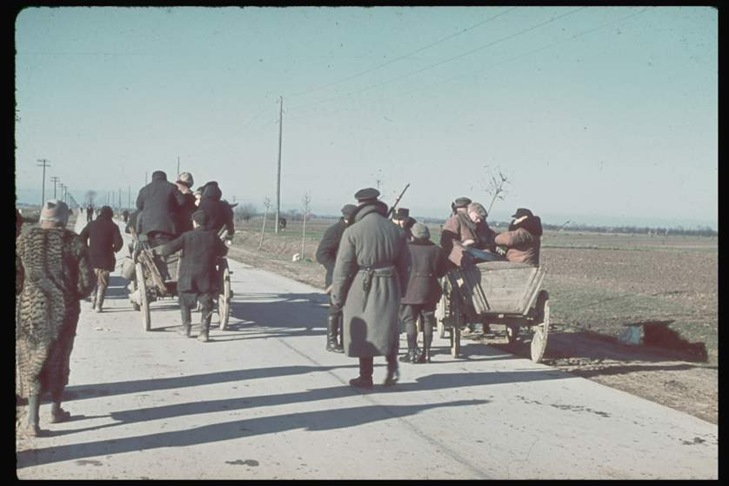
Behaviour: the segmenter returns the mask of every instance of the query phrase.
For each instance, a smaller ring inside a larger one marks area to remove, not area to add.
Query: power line
[[[441,39],[430,44],[381,64],[342,79],[301,92],[288,95],[289,98],[306,94],[330,87],[343,82],[351,80],[389,65],[435,46],[444,42],[452,38],[463,34],[478,27],[494,20],[517,8],[513,7],[505,11],[455,33]]]
[[[587,8],[588,7],[580,7],[563,14],[557,16],[533,26],[505,37],[496,40],[471,50],[417,70],[392,78],[377,84],[368,86],[362,89],[343,94],[308,104],[301,105],[291,108],[296,109],[302,107],[317,105],[325,102],[335,100],[347,96],[351,96],[408,77],[467,56],[484,49],[526,33]]]

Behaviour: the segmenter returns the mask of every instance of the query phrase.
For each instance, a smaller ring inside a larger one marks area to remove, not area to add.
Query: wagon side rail
[[[449,272],[449,278],[452,285],[457,288],[463,299],[469,306],[475,315],[502,315],[527,316],[530,308],[534,306],[547,270],[542,266],[535,267],[531,265],[511,262],[483,262],[477,264],[458,268]]]

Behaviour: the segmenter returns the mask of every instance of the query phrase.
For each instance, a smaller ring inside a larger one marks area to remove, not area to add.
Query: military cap
[[[357,210],[357,206],[350,204],[346,204],[346,205],[342,207],[341,212],[344,218],[351,218]]]
[[[354,197],[360,203],[375,201],[380,196],[380,192],[374,188],[364,188],[355,193]]]

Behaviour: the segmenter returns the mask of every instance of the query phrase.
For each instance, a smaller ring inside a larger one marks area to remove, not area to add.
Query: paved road
[[[17,453],[17,476],[22,479],[608,479],[718,479],[718,426],[636,397],[476,343],[464,343],[462,359],[450,358],[446,341],[436,338],[433,362],[427,365],[401,365],[401,382],[392,389],[377,385],[370,392],[351,389],[346,382],[357,374],[357,360],[325,351],[326,298],[319,289],[231,261],[234,296],[229,331],[217,331],[214,317],[211,343],[178,337],[179,312],[174,299],[152,303],[152,331],[144,332],[140,314],[131,308],[119,273],[113,274],[105,312],[97,314],[84,301],[65,406],[73,415],[71,422],[49,425],[50,404],[41,407],[41,425],[51,430],[51,436],[20,442]],[[384,358],[376,358],[375,381],[384,380]]]

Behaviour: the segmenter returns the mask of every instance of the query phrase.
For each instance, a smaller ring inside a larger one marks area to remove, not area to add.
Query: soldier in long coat
[[[201,305],[201,329],[198,340],[206,343],[209,339],[209,330],[215,297],[219,291],[217,263],[218,258],[227,255],[227,247],[214,230],[205,230],[207,216],[203,211],[199,210],[192,214],[194,230],[186,232],[171,242],[160,247],[156,251],[165,257],[182,249],[177,287],[182,319],[182,326],[179,331],[183,336],[190,337],[191,327],[191,310],[199,301]]]
[[[343,232],[334,268],[331,298],[333,305],[343,308],[343,346],[347,356],[359,358],[359,377],[350,380],[350,386],[368,388],[372,387],[373,364],[374,356],[384,355],[387,360],[387,376],[384,385],[394,385],[398,379],[399,305],[407,282],[410,257],[404,232],[386,218],[387,205],[378,200],[379,192],[371,187],[358,191],[355,195],[359,205],[353,224]]]
[[[341,208],[342,217],[338,221],[327,228],[324,233],[320,241],[315,254],[316,260],[326,269],[325,280],[326,293],[331,296],[331,291],[332,279],[337,253],[343,232],[350,225],[357,210],[357,206],[351,204],[347,204]],[[330,304],[329,313],[327,321],[327,338],[326,351],[333,352],[343,353],[344,349],[340,341],[341,337],[342,319],[342,308],[331,305],[331,297]]]
[[[70,419],[70,413],[62,409],[61,403],[70,372],[70,359],[80,312],[80,300],[89,296],[95,284],[95,275],[87,257],[87,247],[77,234],[65,228],[70,212],[66,204],[58,200],[49,200],[42,208],[39,225],[31,228],[19,235],[16,241],[16,364],[18,395],[28,400],[27,433],[33,437],[42,433],[39,424],[39,409],[43,393],[50,392],[52,401],[51,422],[61,422]]]

